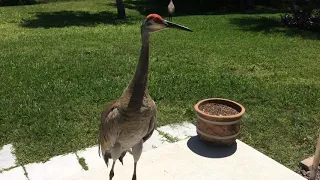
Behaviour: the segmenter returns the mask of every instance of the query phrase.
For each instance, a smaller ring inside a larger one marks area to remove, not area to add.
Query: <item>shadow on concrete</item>
[[[135,17],[130,17],[130,16],[126,19],[121,20],[117,18],[117,14],[110,12],[106,11],[93,13],[85,11],[59,11],[57,12],[37,12],[34,19],[24,20],[21,24],[21,26],[31,28],[40,28],[38,27],[49,28],[54,27],[59,28],[71,26],[94,26],[100,24],[110,24],[115,25],[128,24],[132,24],[136,21]]]
[[[236,142],[230,146],[219,146],[213,145],[206,143],[199,138],[199,136],[194,136],[190,138],[187,143],[188,148],[193,152],[198,155],[209,158],[222,158],[227,157],[235,153],[237,149],[237,144]]]

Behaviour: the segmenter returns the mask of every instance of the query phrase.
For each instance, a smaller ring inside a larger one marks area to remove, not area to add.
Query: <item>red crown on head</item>
[[[150,14],[146,17],[146,21],[153,20],[154,22],[161,23],[163,22],[163,19],[160,15],[156,14]]]

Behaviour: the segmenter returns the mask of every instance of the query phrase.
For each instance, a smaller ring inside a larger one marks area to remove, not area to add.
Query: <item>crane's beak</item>
[[[173,28],[187,31],[194,32],[192,30],[184,26],[177,24],[174,23],[166,20],[164,20],[164,24],[165,24],[167,28]]]

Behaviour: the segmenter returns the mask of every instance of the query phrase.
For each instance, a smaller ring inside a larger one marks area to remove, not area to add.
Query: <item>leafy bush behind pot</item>
[[[292,27],[296,27],[300,29],[312,30],[320,32],[320,0],[294,0],[290,6],[290,12],[292,13],[288,13],[281,17],[281,22],[286,26]]]

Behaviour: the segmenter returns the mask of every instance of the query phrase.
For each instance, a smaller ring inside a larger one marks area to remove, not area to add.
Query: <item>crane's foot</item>
[[[109,180],[113,180],[112,179],[114,176],[114,171],[112,169],[109,174]]]
[[[133,174],[132,180],[136,180],[136,174]]]
[[[109,174],[109,180],[113,180],[112,179],[114,176],[114,171],[115,161],[113,161],[112,167]]]
[[[136,172],[137,162],[134,162],[134,170],[132,178],[132,180],[136,180]]]

